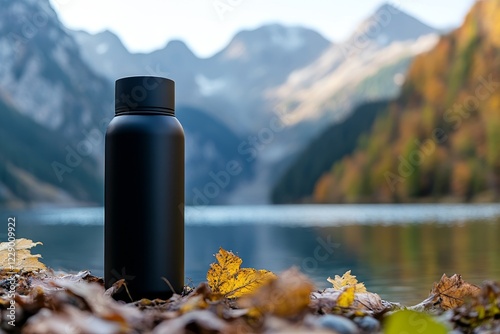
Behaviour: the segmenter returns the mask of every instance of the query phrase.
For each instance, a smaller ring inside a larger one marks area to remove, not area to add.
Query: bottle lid
[[[163,113],[174,114],[175,106],[175,85],[174,81],[166,78],[153,76],[134,76],[132,77],[126,77],[116,80],[115,85],[115,113],[136,112],[153,113],[158,112]]]

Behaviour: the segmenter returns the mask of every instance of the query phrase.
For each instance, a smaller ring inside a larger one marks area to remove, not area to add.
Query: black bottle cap
[[[131,77],[126,77],[116,80],[115,85],[115,114],[130,112],[161,113],[174,114],[175,106],[175,85],[174,81],[163,77],[147,76],[135,76]]]

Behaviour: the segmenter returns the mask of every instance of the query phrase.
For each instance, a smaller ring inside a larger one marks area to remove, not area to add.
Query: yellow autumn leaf
[[[240,268],[243,260],[233,253],[220,248],[216,256],[217,262],[211,264],[207,274],[207,280],[213,294],[222,296],[228,298],[236,298],[251,293],[271,279],[277,278],[272,272],[265,270],[258,270],[251,268]]]
[[[0,270],[19,271],[19,270],[30,271],[41,269],[46,269],[45,265],[39,261],[41,254],[31,254],[30,248],[43,244],[40,242],[34,242],[31,240],[23,238],[15,240],[15,248],[12,242],[4,242],[0,243]]]
[[[363,283],[358,283],[356,276],[352,275],[351,274],[351,270],[349,270],[341,277],[335,274],[335,278],[328,277],[327,281],[331,283],[332,283],[334,289],[337,290],[341,290],[345,287],[351,287],[351,286],[355,287],[354,293],[360,293],[367,292],[366,288]]]
[[[355,286],[349,286],[345,288],[344,289],[337,299],[337,306],[344,308],[348,308],[349,307],[353,304],[355,297]]]

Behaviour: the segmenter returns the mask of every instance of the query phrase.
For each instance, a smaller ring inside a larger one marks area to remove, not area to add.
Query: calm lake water
[[[426,297],[434,282],[444,274],[460,273],[468,281],[479,284],[485,279],[500,280],[500,205],[343,205],[192,207],[186,208],[186,282],[195,285],[204,280],[210,263],[214,261],[213,255],[221,247],[237,253],[243,260],[243,266],[267,269],[278,272],[295,265],[313,279],[319,289],[328,287],[327,278],[351,269],[360,281],[364,281],[369,291],[379,293],[382,298],[407,304],[417,303]],[[17,224],[16,236],[44,242],[44,246],[37,246],[33,251],[43,256],[42,261],[52,268],[73,271],[88,269],[98,276],[103,274],[103,208],[41,209],[23,211],[0,211],[4,228],[0,228],[0,240],[7,240],[7,218],[15,216]]]

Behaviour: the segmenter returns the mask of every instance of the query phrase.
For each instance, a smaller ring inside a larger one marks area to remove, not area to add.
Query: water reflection
[[[186,278],[195,285],[205,280],[205,274],[219,247],[234,251],[243,258],[243,266],[269,269],[278,272],[292,266],[297,266],[315,281],[318,288],[328,287],[327,277],[343,273],[349,269],[363,281],[370,291],[379,293],[383,298],[408,304],[418,302],[425,298],[434,281],[438,280],[442,274],[461,273],[466,280],[479,284],[486,279],[500,280],[500,218],[446,222],[440,220],[416,223],[406,222],[387,224],[383,214],[379,213],[379,222],[373,218],[374,207],[366,208],[365,212],[350,212],[343,206],[346,216],[371,217],[366,223],[327,225],[328,217],[331,211],[325,210],[321,216],[316,212],[315,221],[322,221],[314,226],[305,225],[307,210],[301,213],[297,207],[287,214],[289,225],[271,222],[278,221],[280,212],[269,207],[257,214],[254,208],[240,208],[240,214],[249,221],[230,221],[237,213],[217,208],[218,213],[197,222],[186,225]],[[103,243],[102,208],[79,212],[72,209],[67,215],[63,210],[18,213],[17,235],[45,243],[35,249],[37,253],[41,253],[46,264],[57,269],[74,270],[89,269],[98,275],[102,275]],[[300,214],[301,224],[294,223],[293,217]],[[0,231],[1,240],[7,239],[6,231]],[[227,220],[221,220],[219,214],[228,215]],[[362,206],[356,206],[355,211],[364,210]],[[386,206],[382,209],[387,213],[390,208]],[[270,216],[266,223],[266,211]],[[393,212],[389,214],[393,218],[397,215]],[[253,213],[255,222],[250,222]],[[67,223],[62,225],[51,221]]]
[[[332,235],[335,242],[341,243],[334,262],[336,268],[340,263],[347,268],[352,268],[371,290],[392,297],[396,300],[418,301],[425,297],[432,286],[432,282],[438,280],[443,273],[449,274],[460,273],[467,280],[478,283],[486,279],[500,280],[500,246],[498,241],[500,236],[500,221],[496,219],[491,221],[473,221],[462,223],[442,225],[433,223],[380,226],[347,226],[316,229],[319,235]],[[321,266],[314,276],[318,279],[322,276],[330,274],[328,266]],[[406,290],[414,292],[410,295]]]
[[[472,221],[446,225],[433,223],[408,224],[404,225],[360,225],[306,228],[302,227],[260,226],[227,226],[218,228],[205,226],[187,227],[187,245],[197,245],[187,249],[187,268],[194,281],[202,280],[210,262],[219,246],[235,251],[244,259],[243,265],[274,270],[278,272],[294,265],[313,278],[320,289],[328,286],[327,277],[342,273],[349,269],[373,291],[390,300],[416,303],[425,298],[433,283],[439,279],[443,273],[450,275],[457,273],[462,274],[464,279],[479,284],[486,279],[500,280],[500,221],[496,219],[488,221]]]

